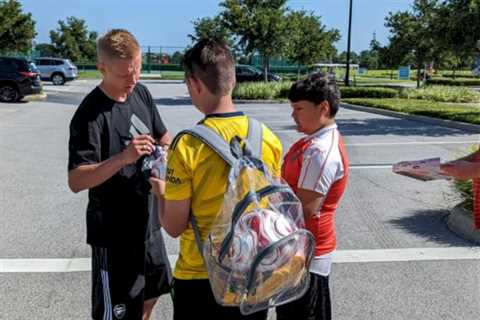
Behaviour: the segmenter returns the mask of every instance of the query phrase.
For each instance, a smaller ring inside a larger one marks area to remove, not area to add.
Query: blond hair
[[[104,60],[118,59],[133,58],[140,52],[140,47],[138,42],[132,33],[124,29],[112,29],[104,35],[97,40],[97,58],[99,62],[104,62]]]

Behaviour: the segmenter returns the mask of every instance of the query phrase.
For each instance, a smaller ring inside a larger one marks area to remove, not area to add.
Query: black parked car
[[[258,81],[264,81],[264,73],[260,70],[256,68],[249,65],[236,65],[235,69],[236,69],[236,82]],[[277,75],[272,73],[268,73],[267,75],[268,81],[280,81],[281,77]]]
[[[25,95],[37,94],[41,92],[42,88],[39,72],[34,64],[22,58],[4,57],[0,57],[0,102],[15,102],[21,100]]]

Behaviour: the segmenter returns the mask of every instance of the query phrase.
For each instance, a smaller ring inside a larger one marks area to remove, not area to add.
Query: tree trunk
[[[417,63],[417,88],[420,88],[420,84],[421,72],[421,64],[419,63]]]
[[[269,67],[268,65],[269,61],[269,57],[265,56],[264,57],[264,81],[267,82],[268,82],[268,71]]]
[[[300,66],[301,65],[297,64],[297,81],[300,80]]]

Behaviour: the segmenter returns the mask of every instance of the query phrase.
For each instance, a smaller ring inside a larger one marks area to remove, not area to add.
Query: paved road
[[[363,319],[478,319],[480,315],[480,292],[479,253],[471,244],[457,237],[446,229],[444,220],[449,208],[459,201],[447,181],[420,182],[391,173],[390,165],[401,160],[440,156],[445,159],[455,158],[478,140],[478,136],[470,132],[344,109],[338,115],[339,126],[345,137],[352,168],[350,184],[337,216],[338,238],[338,253],[331,277],[334,318],[340,320]],[[0,258],[0,319],[88,319],[90,281],[88,272],[41,272],[44,267],[63,270],[53,266],[54,258],[78,259],[90,257],[90,252],[85,243],[85,217],[86,193],[73,195],[66,187],[66,171],[68,123],[81,98],[95,83],[91,81],[69,83],[66,87],[46,86],[48,101],[0,105]],[[171,81],[146,81],[171,132],[175,132],[200,120],[203,116],[191,106],[183,83]],[[238,108],[266,123],[281,137],[285,149],[300,136],[293,130],[288,104],[241,104]],[[162,298],[156,309],[154,319],[171,319],[171,305],[167,296]],[[173,260],[178,251],[177,240],[167,238],[168,251]],[[30,272],[20,272],[28,267]]]

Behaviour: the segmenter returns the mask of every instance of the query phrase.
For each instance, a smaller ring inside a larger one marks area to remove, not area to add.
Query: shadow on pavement
[[[172,106],[184,106],[186,105],[191,106],[192,102],[191,98],[187,97],[177,97],[173,98],[158,98],[154,99],[154,101],[157,105]]]
[[[453,246],[471,246],[472,243],[457,236],[448,229],[446,225],[446,218],[449,213],[449,210],[417,210],[409,212],[409,215],[404,217],[387,221],[392,225],[398,229],[404,230],[409,233],[420,237],[428,241],[435,242],[441,244]]]
[[[351,136],[386,135],[390,134],[398,136],[414,136],[412,135],[431,137],[440,137],[447,136],[464,135],[466,132],[460,129],[449,128],[415,121],[397,118],[370,118],[366,119],[344,118],[338,118],[336,121],[339,127],[340,131],[346,135]]]
[[[87,94],[71,93],[47,93],[47,97],[45,101],[47,102],[75,106],[79,106]]]

